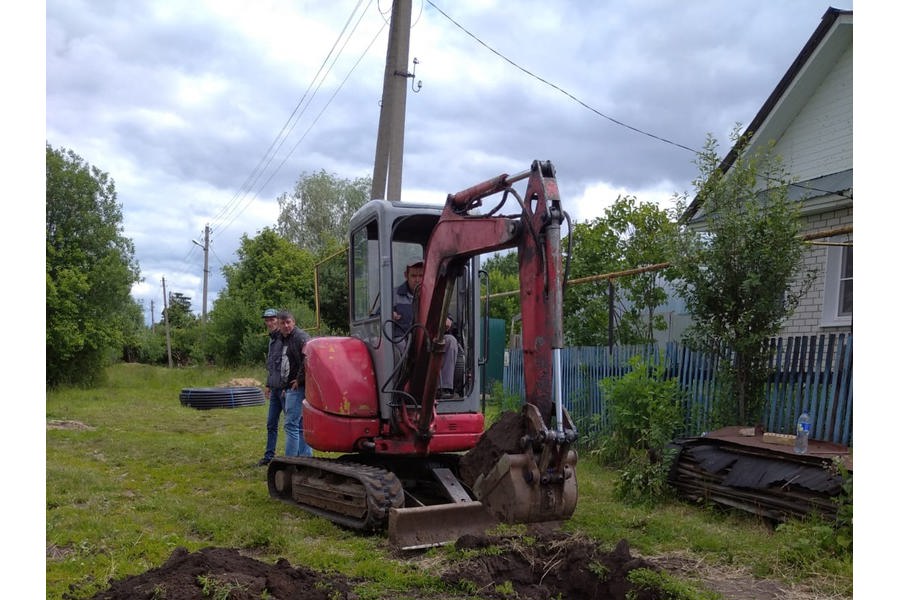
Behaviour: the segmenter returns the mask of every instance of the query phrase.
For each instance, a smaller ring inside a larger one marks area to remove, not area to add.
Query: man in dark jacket
[[[312,449],[304,442],[302,426],[302,402],[305,396],[305,370],[303,350],[310,337],[306,332],[296,327],[294,316],[290,311],[283,310],[278,313],[279,326],[281,335],[282,357],[280,366],[281,384],[285,392],[284,399],[286,444],[285,449],[285,456],[312,456]]]
[[[273,308],[268,308],[263,313],[263,318],[267,328],[269,337],[266,367],[267,371],[267,378],[265,390],[265,396],[269,403],[269,409],[267,419],[267,439],[264,457],[258,461],[257,466],[267,466],[274,456],[277,442],[278,430],[280,416],[284,409],[284,391],[281,384],[280,366],[282,351],[281,335],[277,315],[277,311]]]

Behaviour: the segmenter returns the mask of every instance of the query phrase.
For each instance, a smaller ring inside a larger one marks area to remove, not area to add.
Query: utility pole
[[[404,142],[406,102],[406,80],[410,75],[408,71],[409,42],[411,22],[411,0],[393,0],[389,37],[384,75],[382,100],[377,139],[372,192],[372,199],[386,199],[401,200],[402,166]]]
[[[204,240],[203,244],[195,240],[192,240],[193,243],[203,248],[204,252],[203,284],[202,299],[202,312],[201,323],[204,328],[204,334],[207,317],[207,301],[208,279],[209,231],[209,225],[207,224],[204,230]]]
[[[164,299],[164,308],[163,312],[165,327],[168,362],[169,369],[173,367],[172,355],[171,348],[170,331],[169,329],[167,295],[165,284],[165,277],[162,278],[162,283]]]
[[[150,327],[151,331],[153,330],[155,323],[155,306],[154,299],[151,298],[150,303],[150,314],[151,320]]]

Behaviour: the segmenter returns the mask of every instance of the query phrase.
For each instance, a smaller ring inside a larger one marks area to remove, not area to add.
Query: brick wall
[[[815,281],[810,289],[801,301],[794,314],[781,329],[781,335],[787,336],[800,335],[817,335],[831,333],[851,333],[851,327],[821,327],[823,304],[827,246],[810,245],[804,261],[804,270],[815,270],[817,274]],[[808,233],[830,229],[853,224],[852,209],[846,208],[841,210],[812,215],[805,220],[804,233]]]

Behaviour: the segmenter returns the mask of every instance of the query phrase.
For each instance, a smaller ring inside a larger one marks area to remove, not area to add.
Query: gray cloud
[[[240,239],[276,222],[278,195],[290,192],[299,175],[324,169],[345,178],[372,175],[387,32],[376,3],[370,4],[346,46],[334,42],[350,16],[354,2],[282,4],[272,6],[222,1],[181,3],[48,0],[46,10],[46,142],[71,149],[114,178],[125,215],[125,234],[132,238],[146,283],[135,292],[148,308],[151,297],[161,306],[160,277],[166,276],[169,289],[192,297],[200,312],[203,255],[191,240],[199,240],[205,223],[213,225],[210,300],[222,286],[221,266],[232,261]],[[423,82],[421,92],[408,94],[403,186],[436,200],[499,173],[522,171],[533,159],[554,160],[564,201],[576,201],[589,189],[600,185],[635,192],[670,187],[672,192],[688,190],[695,171],[692,152],[612,122],[609,118],[696,150],[712,132],[727,150],[727,135],[736,122],[748,123],[796,56],[831,3],[826,0],[765,1],[519,2],[511,12],[507,3],[435,0],[436,5],[486,44],[531,73],[525,73],[469,36],[425,0],[415,4],[409,56],[420,59],[415,76]],[[609,198],[580,202],[581,218],[599,217]],[[277,154],[264,158],[274,139],[293,123]],[[588,109],[536,77],[552,82],[593,109]],[[333,69],[316,76],[330,50]]]

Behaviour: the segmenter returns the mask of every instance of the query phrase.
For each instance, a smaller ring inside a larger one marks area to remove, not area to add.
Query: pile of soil
[[[292,567],[286,559],[281,558],[273,565],[242,555],[239,549],[208,547],[192,554],[182,547],[178,547],[162,566],[137,575],[112,582],[110,588],[93,596],[93,600],[207,600],[211,598],[226,598],[230,600],[257,600],[261,598],[325,600],[348,600],[352,598],[350,580],[341,576],[325,575],[304,567]]]
[[[535,538],[519,536],[492,537],[488,536],[463,536],[455,543],[458,549],[491,549],[482,553],[474,552],[470,558],[455,563],[441,578],[449,583],[469,582],[481,598],[491,599],[507,599],[511,597],[532,600],[548,600],[559,598],[570,600],[661,600],[668,597],[657,589],[639,587],[627,580],[628,574],[635,569],[660,570],[646,559],[632,557],[627,540],[621,540],[612,552],[602,552],[596,544],[585,538],[558,533]],[[516,593],[510,595],[509,585]]]
[[[465,598],[470,594],[486,599],[548,600],[552,598],[566,598],[572,600],[662,600],[665,596],[656,589],[638,589],[625,578],[635,568],[659,569],[646,560],[632,556],[624,539],[612,552],[603,552],[588,539],[557,533],[536,536],[465,536],[456,541],[456,547],[468,558],[454,559],[441,577],[455,593],[415,592],[412,598],[446,600]],[[210,547],[191,554],[184,548],[178,548],[162,566],[138,575],[112,582],[110,588],[95,595],[93,600],[199,600],[213,597],[240,600],[265,598],[323,600],[352,600],[358,597],[353,589],[359,582],[338,574],[322,574],[302,566],[294,567],[283,557],[272,565],[243,555],[239,549]]]
[[[501,414],[496,421],[481,437],[477,445],[461,457],[459,465],[460,480],[471,489],[480,475],[487,475],[503,454],[515,454],[522,451],[520,441],[527,432],[527,423],[520,412],[507,411]]]

